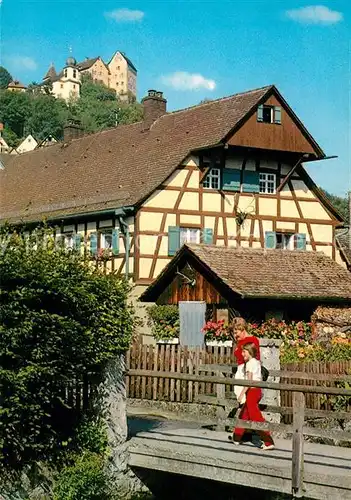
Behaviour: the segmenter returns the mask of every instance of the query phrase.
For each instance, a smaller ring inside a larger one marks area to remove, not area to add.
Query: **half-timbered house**
[[[76,126],[73,131],[76,138],[53,146],[14,157],[2,155],[3,168],[0,172],[1,198],[1,220],[33,226],[44,219],[55,226],[58,234],[66,243],[89,253],[107,272],[115,271],[132,279],[139,294],[157,277],[185,242],[258,249],[262,248],[286,251],[320,251],[337,263],[345,266],[335,240],[335,230],[343,224],[341,216],[320,191],[306,171],[305,165],[312,161],[322,160],[327,157],[274,85],[269,86],[168,113],[162,92],[152,91],[143,99],[144,121],[81,137]]]

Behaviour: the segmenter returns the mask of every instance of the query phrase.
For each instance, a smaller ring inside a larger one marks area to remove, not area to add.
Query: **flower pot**
[[[206,346],[211,347],[232,347],[233,342],[230,340],[226,340],[228,341],[206,341]]]
[[[172,338],[174,339],[161,340],[157,340],[156,343],[158,344],[175,345],[179,344],[179,338]]]

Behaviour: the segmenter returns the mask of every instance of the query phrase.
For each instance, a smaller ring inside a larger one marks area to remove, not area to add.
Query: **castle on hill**
[[[79,98],[80,92],[82,75],[89,74],[95,82],[99,82],[114,90],[121,99],[125,99],[136,96],[137,74],[137,70],[129,58],[123,52],[117,51],[113,56],[110,61],[106,64],[100,56],[93,58],[87,58],[81,62],[77,62],[75,58],[71,56],[67,58],[64,68],[58,74],[53,64],[51,64],[43,79],[42,85],[52,85],[52,92],[55,97],[64,99],[67,101],[72,98]]]

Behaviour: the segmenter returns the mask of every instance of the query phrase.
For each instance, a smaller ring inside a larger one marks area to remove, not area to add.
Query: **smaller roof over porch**
[[[208,303],[228,302],[240,299],[302,300],[323,303],[351,303],[351,274],[345,269],[322,252],[274,250],[227,247],[208,245],[185,244],[156,279],[141,296],[140,300],[145,302],[174,303],[180,300],[204,300]],[[177,294],[176,300],[171,300],[171,294]]]

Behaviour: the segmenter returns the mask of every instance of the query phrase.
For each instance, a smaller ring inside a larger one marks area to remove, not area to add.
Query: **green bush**
[[[78,427],[75,433],[75,440],[77,448],[83,451],[87,451],[101,455],[105,453],[108,443],[106,430],[105,426],[103,422],[100,418],[92,418],[94,419],[85,418]]]
[[[0,261],[1,286],[0,297],[0,466],[14,470],[39,460],[51,460],[74,443],[74,430],[85,415],[91,414],[91,404],[89,410],[77,409],[74,403],[68,402],[65,393],[66,389],[84,380],[92,384],[99,380],[106,362],[127,349],[132,335],[133,323],[132,311],[127,305],[128,285],[112,274],[106,275],[94,268],[77,253],[56,247],[45,230],[35,232],[29,240],[5,229],[2,235]]]
[[[88,452],[76,457],[74,464],[63,468],[57,479],[54,489],[54,500],[108,500],[110,496],[108,484],[108,479],[104,470],[103,457],[96,454]]]
[[[168,340],[179,337],[179,311],[177,305],[154,305],[148,308],[149,323],[152,328],[153,337],[157,340]]]

